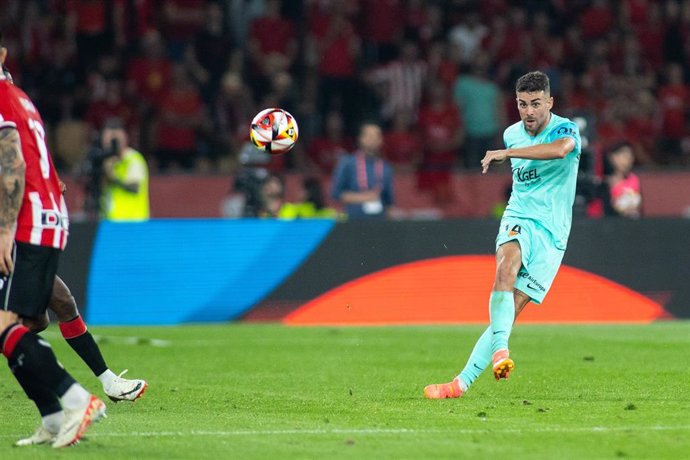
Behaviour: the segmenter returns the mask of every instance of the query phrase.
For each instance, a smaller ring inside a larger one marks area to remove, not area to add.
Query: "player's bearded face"
[[[539,133],[549,120],[549,114],[553,104],[553,99],[549,94],[542,91],[536,92],[518,92],[516,97],[518,109],[526,131],[533,135]]]

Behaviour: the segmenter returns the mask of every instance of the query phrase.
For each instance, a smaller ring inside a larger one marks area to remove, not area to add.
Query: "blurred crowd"
[[[242,165],[240,152],[247,146],[249,121],[258,110],[274,105],[295,114],[300,126],[300,140],[294,152],[274,159],[267,166],[274,174],[289,171],[329,175],[343,152],[353,151],[358,124],[364,120],[377,120],[384,128],[384,156],[396,170],[416,173],[420,189],[431,189],[439,203],[452,198],[447,179],[453,170],[478,168],[485,149],[500,146],[503,127],[519,119],[514,102],[514,81],[525,72],[538,68],[550,75],[557,114],[586,118],[589,149],[604,151],[624,140],[631,145],[635,165],[687,165],[690,151],[690,0],[446,0],[0,0],[5,45],[11,50],[7,66],[42,111],[59,167],[75,173],[94,139],[107,120],[116,117],[124,121],[132,144],[145,154],[153,172],[176,170],[233,172]]]

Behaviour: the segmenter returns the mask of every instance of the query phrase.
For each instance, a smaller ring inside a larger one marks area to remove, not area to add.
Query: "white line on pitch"
[[[669,426],[656,425],[652,426],[633,426],[611,427],[602,426],[586,427],[515,428],[444,429],[440,430],[431,429],[385,428],[345,429],[304,429],[268,430],[243,430],[211,431],[198,430],[184,431],[117,432],[89,433],[88,437],[174,437],[197,436],[220,437],[271,435],[366,435],[427,434],[434,433],[467,434],[503,433],[510,434],[545,433],[594,433],[662,431],[690,431],[690,425]],[[23,435],[0,434],[0,438],[18,438]]]
[[[560,427],[524,429],[511,428],[499,429],[450,429],[436,430],[432,429],[382,428],[356,429],[317,429],[257,430],[201,431],[177,431],[113,433],[106,432],[89,434],[89,436],[108,437],[155,437],[198,436],[221,437],[271,435],[371,435],[445,433],[476,434],[489,432],[494,433],[508,433],[512,434],[531,433],[598,433],[636,431],[683,431],[690,430],[690,425],[683,425],[679,426],[642,426],[608,427],[603,426],[587,427]]]

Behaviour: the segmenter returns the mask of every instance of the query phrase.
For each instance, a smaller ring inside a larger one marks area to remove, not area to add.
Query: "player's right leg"
[[[465,394],[471,386],[492,361],[491,343],[492,339],[492,330],[490,325],[483,333],[477,341],[463,370],[453,381],[446,383],[429,385],[425,387],[424,392],[425,396],[429,399],[439,399],[460,397]],[[531,298],[518,290],[514,290],[515,306],[515,317],[517,318]]]
[[[49,344],[18,322],[18,317],[15,313],[3,310],[0,314],[0,345],[13,373],[22,387],[34,396],[38,394],[47,397],[45,403],[54,404],[57,400],[65,412],[53,441],[53,447],[64,447],[74,444],[81,438],[88,427],[105,414],[105,405],[97,398],[91,395],[73,379],[58,362]],[[50,391],[57,399],[47,398]],[[43,441],[49,442],[50,438]]]
[[[75,300],[66,284],[59,276],[55,276],[52,293],[48,306],[57,316],[61,333],[70,346],[82,359],[102,383],[104,391],[109,398],[115,402],[123,400],[133,401],[142,396],[147,387],[147,382],[139,379],[126,379],[121,377],[126,371],[117,375],[109,369],[96,342],[79,313]]]

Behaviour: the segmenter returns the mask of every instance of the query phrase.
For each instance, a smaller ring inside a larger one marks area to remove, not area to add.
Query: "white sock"
[[[73,383],[69,388],[65,394],[59,399],[64,409],[73,410],[83,409],[88,404],[90,397],[90,393],[77,383]]]
[[[108,369],[98,376],[98,378],[102,383],[104,387],[106,387],[112,383],[113,379],[117,377],[110,369]]]
[[[62,424],[64,417],[64,411],[59,411],[42,417],[42,424],[45,429],[52,433],[58,433]]]

